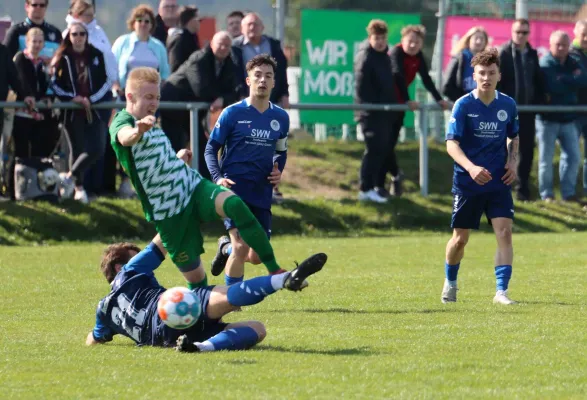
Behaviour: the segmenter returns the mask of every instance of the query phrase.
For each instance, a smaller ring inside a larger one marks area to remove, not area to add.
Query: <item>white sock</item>
[[[448,281],[449,285],[449,286],[453,287],[451,286],[457,286],[457,280],[453,280],[455,281]]]
[[[203,342],[195,342],[195,345],[199,348],[200,352],[208,352],[215,351],[214,345],[209,341],[205,341]]]
[[[273,289],[277,291],[283,289],[284,285],[285,279],[289,276],[290,272],[285,272],[280,274],[274,275],[271,276],[271,284],[273,288]]]

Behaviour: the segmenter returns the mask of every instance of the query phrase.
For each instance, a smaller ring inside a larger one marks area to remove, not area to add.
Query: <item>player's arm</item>
[[[159,234],[158,234],[149,245],[130,260],[123,268],[124,270],[131,271],[135,271],[139,273],[151,273],[161,265],[165,258],[166,252]]]
[[[205,160],[213,182],[219,185],[229,188],[235,184],[232,180],[223,177],[222,174],[218,159],[218,155],[219,151],[225,143],[227,139],[232,133],[232,125],[229,120],[229,113],[228,109],[224,109],[221,113],[212,131],[204,152]]]
[[[117,137],[118,142],[122,145],[126,147],[134,146],[138,141],[142,138],[143,134],[153,128],[156,120],[154,116],[149,115],[142,119],[137,121],[134,127],[130,125],[126,125],[122,127],[118,130]]]
[[[282,173],[285,167],[287,159],[287,146],[289,127],[289,117],[287,116],[283,122],[284,124],[284,128],[282,136],[277,140],[275,150],[273,157],[273,164],[274,166],[272,171],[268,178],[269,182],[273,185],[278,185],[281,180]]]
[[[462,105],[462,101],[458,101],[454,105],[446,136],[446,141],[447,151],[454,161],[467,171],[476,183],[480,185],[484,185],[492,179],[490,172],[484,168],[476,165],[468,158],[460,146],[460,141],[463,137],[465,133],[465,129],[466,125],[465,120],[466,112]]]
[[[513,110],[511,114],[512,116],[507,126],[507,145],[508,155],[505,167],[506,172],[502,178],[502,180],[505,184],[510,185],[517,179],[517,168],[519,149],[519,138],[518,134],[519,128],[519,120],[516,106],[514,104]]]
[[[105,324],[102,319],[102,313],[101,311],[104,305],[104,299],[98,305],[96,312],[96,321],[95,325],[93,329],[87,336],[86,341],[86,345],[89,346],[106,343],[112,340],[115,333],[109,328]]]

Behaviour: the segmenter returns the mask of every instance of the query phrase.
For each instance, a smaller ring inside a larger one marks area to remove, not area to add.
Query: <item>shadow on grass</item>
[[[380,354],[379,352],[376,352],[367,347],[346,348],[329,350],[308,349],[296,348],[288,348],[280,346],[266,345],[259,345],[253,349],[259,351],[271,351],[288,353],[292,353],[316,355],[341,356],[368,356]]]
[[[449,313],[454,313],[459,310],[451,308],[427,309],[405,310],[392,309],[370,310],[362,310],[360,309],[356,310],[344,308],[329,308],[327,309],[312,309],[290,310],[270,310],[265,312],[276,313],[313,313],[320,314],[324,313],[345,314],[357,314],[359,315],[364,314],[368,315],[375,314],[389,314],[393,315],[406,314],[426,314]]]

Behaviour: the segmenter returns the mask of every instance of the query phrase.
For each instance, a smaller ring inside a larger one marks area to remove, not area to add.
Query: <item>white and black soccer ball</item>
[[[39,187],[43,192],[49,193],[54,192],[57,186],[61,180],[58,172],[53,168],[48,168],[38,172],[37,175],[37,179]]]
[[[192,326],[196,323],[202,312],[199,299],[192,291],[184,287],[176,287],[166,290],[160,297],[157,308],[159,316],[164,323],[168,326],[175,329],[186,329]]]

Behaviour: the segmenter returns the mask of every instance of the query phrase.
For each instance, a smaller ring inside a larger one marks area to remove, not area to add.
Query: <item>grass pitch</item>
[[[301,293],[281,292],[252,307],[226,317],[227,321],[255,319],[265,323],[269,334],[264,342],[251,351],[202,354],[179,354],[169,349],[135,347],[130,340],[116,337],[113,343],[87,348],[83,341],[93,325],[95,305],[109,287],[97,270],[102,244],[26,247],[0,247],[0,281],[3,286],[0,307],[0,398],[81,398],[157,399],[346,398],[583,398],[587,392],[585,318],[587,290],[583,272],[587,264],[586,233],[548,234],[519,234],[514,237],[516,256],[510,296],[522,303],[514,307],[495,306],[491,303],[495,288],[493,270],[494,236],[482,233],[472,235],[460,273],[459,303],[444,305],[439,301],[443,280],[443,256],[448,233],[401,237],[332,239],[278,237],[273,241],[282,264],[322,250],[331,256],[324,270],[311,279],[310,287]],[[182,285],[181,276],[167,259],[156,275],[164,286]],[[247,277],[263,273],[261,268],[248,266]],[[213,241],[208,241],[206,261],[212,256]]]

